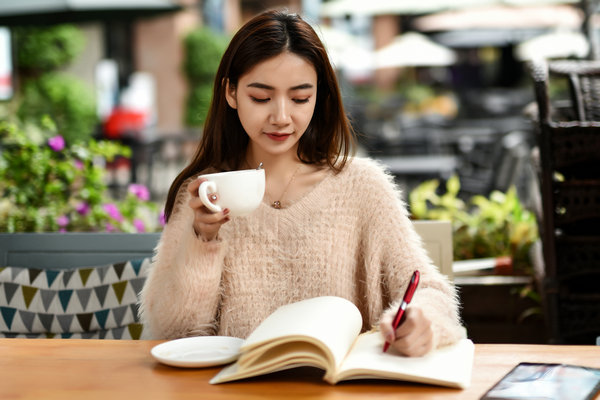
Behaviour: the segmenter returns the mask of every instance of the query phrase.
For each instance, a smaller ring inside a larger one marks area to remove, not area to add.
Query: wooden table
[[[600,368],[600,346],[574,346],[477,344],[471,386],[465,390],[460,390],[400,382],[378,381],[347,382],[332,386],[320,380],[321,372],[314,369],[291,370],[245,381],[211,386],[208,382],[220,368],[192,369],[178,369],[159,364],[150,356],[150,350],[158,341],[50,339],[0,339],[0,400],[25,399],[63,400],[174,399],[355,399],[477,399],[516,364],[522,361],[537,362],[561,362]]]

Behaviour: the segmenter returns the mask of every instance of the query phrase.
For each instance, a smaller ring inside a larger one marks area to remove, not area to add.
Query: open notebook
[[[360,334],[362,323],[361,313],[352,302],[338,297],[326,296],[306,300],[280,307],[260,324],[241,346],[241,354],[237,362],[224,368],[210,382],[214,384],[247,378],[296,367],[311,366],[325,370],[324,380],[332,384],[343,380],[360,379],[386,379],[410,381],[465,389],[470,383],[474,352],[474,344],[466,338],[453,345],[441,348],[423,357],[402,357],[392,347],[384,354],[382,350],[384,341],[378,330]]]

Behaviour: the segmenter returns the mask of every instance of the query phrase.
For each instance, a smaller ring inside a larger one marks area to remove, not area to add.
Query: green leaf
[[[137,218],[158,221],[158,206],[151,202],[142,201],[133,196],[129,196],[123,199],[112,199],[104,178],[105,170],[99,165],[92,165],[91,160],[129,151],[126,147],[114,143],[94,142],[87,146],[83,143],[67,147],[59,152],[52,151],[45,143],[39,144],[32,138],[24,134],[22,125],[0,121],[0,131],[3,146],[0,157],[0,230],[8,232],[39,231],[53,231],[59,229],[57,217],[64,215],[70,218],[68,230],[104,230],[110,219],[101,206],[109,202],[118,204],[127,219],[120,224],[116,224],[117,229],[134,231],[133,219]],[[75,209],[83,202],[89,203],[91,210],[87,215],[79,215]],[[146,227],[159,231],[161,226],[145,223]],[[89,157],[83,164],[83,169],[74,161]]]
[[[453,175],[452,177],[448,179],[446,186],[447,192],[455,196],[459,193],[460,189],[460,183],[459,179],[457,175]]]

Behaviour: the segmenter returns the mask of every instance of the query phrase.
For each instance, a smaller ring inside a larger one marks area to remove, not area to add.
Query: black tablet
[[[508,399],[539,400],[591,400],[600,391],[600,369],[565,364],[531,363],[520,363],[509,372],[486,393],[482,396],[480,400],[504,400]]]

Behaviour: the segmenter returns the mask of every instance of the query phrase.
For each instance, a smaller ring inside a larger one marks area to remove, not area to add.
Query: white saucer
[[[151,349],[152,356],[161,363],[172,366],[192,368],[213,366],[225,364],[235,361],[239,355],[239,350],[244,340],[239,338],[223,336],[201,336],[199,337],[194,337],[171,340],[155,346]]]

